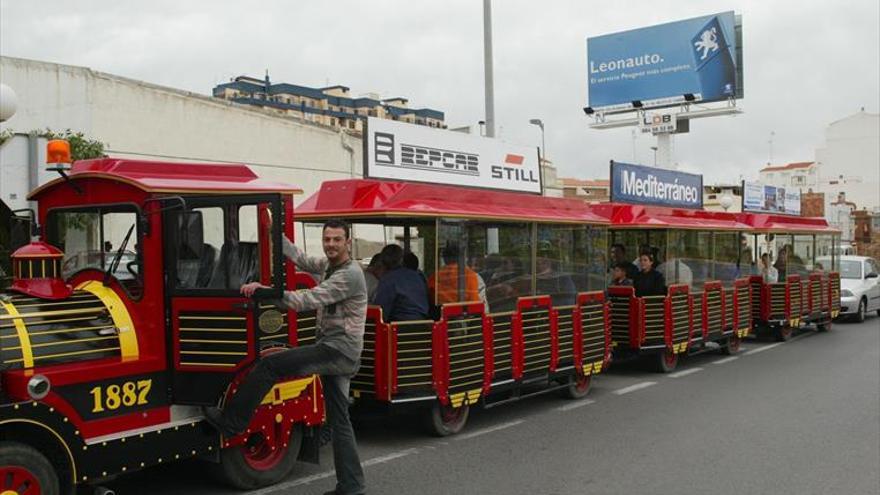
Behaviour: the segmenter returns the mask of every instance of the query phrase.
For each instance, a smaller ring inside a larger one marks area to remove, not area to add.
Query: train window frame
[[[56,215],[66,213],[97,213],[100,220],[100,236],[99,245],[103,246],[105,241],[104,234],[104,213],[133,213],[135,217],[135,241],[129,240],[129,246],[134,248],[136,259],[140,259],[140,267],[136,278],[139,291],[134,293],[130,286],[117,278],[117,282],[131,300],[136,302],[142,300],[145,290],[145,280],[146,262],[142,252],[144,233],[141,220],[145,214],[138,204],[131,202],[67,206],[50,208],[46,214],[46,239],[49,244],[60,248],[59,232],[55,221]],[[71,273],[65,278],[70,279],[87,269],[102,270],[101,268],[86,266]],[[110,260],[102,259],[101,263],[102,268]],[[67,249],[62,249],[66,261],[68,254]],[[101,250],[102,258],[104,258],[104,251]]]
[[[269,285],[277,290],[279,299],[284,289],[288,289],[287,285],[285,260],[282,250],[281,238],[285,224],[284,199],[282,194],[257,194],[222,196],[211,195],[186,197],[187,211],[217,207],[223,211],[223,236],[224,244],[234,236],[238,240],[240,229],[231,232],[228,208],[236,208],[236,220],[242,206],[256,206],[258,219],[261,204],[267,204],[272,219],[271,230],[269,235],[270,257],[266,262],[271,267]],[[166,290],[170,297],[240,297],[239,288],[195,287],[180,287],[176,284],[178,268],[178,252],[172,247],[178,245],[179,239],[178,217],[184,211],[177,209],[168,211],[163,215],[164,249],[164,261],[166,269]],[[258,278],[262,272],[263,259],[259,258],[256,270]],[[258,225],[258,240],[260,230]]]

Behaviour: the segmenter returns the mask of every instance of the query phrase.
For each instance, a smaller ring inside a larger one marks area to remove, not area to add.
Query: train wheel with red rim
[[[450,404],[442,405],[439,400],[436,400],[429,411],[427,425],[430,432],[437,436],[443,437],[453,435],[459,433],[464,427],[467,421],[469,414],[469,406],[465,405],[455,408]]]
[[[726,344],[721,348],[723,354],[728,355],[733,355],[739,352],[741,343],[741,338],[736,335],[731,335],[727,340]]]
[[[788,341],[792,337],[793,331],[792,326],[784,324],[777,327],[775,337],[777,341],[783,342]]]
[[[59,495],[59,481],[56,473],[50,462],[37,450],[29,446],[16,442],[5,441],[0,443],[0,495]]]
[[[576,374],[569,377],[568,385],[560,390],[562,396],[569,399],[580,399],[588,395],[591,387],[591,376]]]
[[[661,353],[657,355],[657,367],[659,372],[664,373],[668,373],[674,371],[678,365],[679,356],[670,349],[667,348]]]
[[[244,444],[240,446],[227,448],[221,451],[220,471],[223,477],[232,485],[239,489],[245,490],[257,488],[277,483],[286,477],[294,467],[303,441],[303,434],[302,425],[294,424],[288,438],[276,431],[276,435],[266,435],[262,433],[253,433]],[[271,426],[279,430],[283,427],[283,423],[275,423]]]

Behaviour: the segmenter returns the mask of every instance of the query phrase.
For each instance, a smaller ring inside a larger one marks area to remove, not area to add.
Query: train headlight
[[[51,388],[51,385],[49,379],[43,375],[37,375],[33,376],[28,382],[27,386],[27,390],[30,397],[35,400],[40,400],[47,396]]]

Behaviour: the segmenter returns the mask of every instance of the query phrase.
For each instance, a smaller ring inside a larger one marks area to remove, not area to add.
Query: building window
[[[350,130],[351,129],[355,129],[355,121],[353,120],[351,120],[348,122]]]

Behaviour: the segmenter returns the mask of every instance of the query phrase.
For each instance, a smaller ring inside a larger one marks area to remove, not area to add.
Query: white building
[[[866,208],[870,210],[880,205],[880,114],[866,112],[864,110],[832,123],[825,130],[825,146],[817,149],[814,156],[820,167],[821,174],[819,191],[824,192],[827,203],[837,197],[839,193],[844,192],[848,200],[854,202],[859,209]]]
[[[175,161],[247,163],[259,176],[300,186],[308,197],[325,180],[358,176],[362,173],[361,140],[345,132],[319,125],[278,116],[271,111],[78,67],[0,56],[0,80],[16,92],[19,105],[14,116],[0,126],[0,130],[24,134],[49,128],[55,131],[74,130],[105,143],[107,154],[118,157],[143,158]],[[30,173],[28,159],[26,136],[17,136],[0,146],[0,198],[13,208],[22,208],[25,194],[52,175]],[[42,159],[32,162],[43,168]],[[34,145],[41,152],[44,145]]]
[[[841,192],[833,202],[826,206],[826,219],[830,225],[841,231],[841,241],[851,243],[854,239],[854,222],[851,215],[856,209],[856,203],[848,201],[845,193]]]
[[[769,165],[759,171],[759,180],[762,184],[785,188],[787,190],[798,189],[802,194],[811,189],[817,190],[819,183],[819,168],[816,162],[796,162],[783,165]]]
[[[703,208],[710,211],[724,211],[734,213],[742,212],[742,188],[741,184],[716,184],[712,185],[703,185]]]

